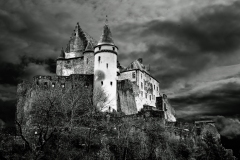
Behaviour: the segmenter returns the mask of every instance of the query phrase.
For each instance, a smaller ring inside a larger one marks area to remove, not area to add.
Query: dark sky
[[[108,15],[108,19],[115,43],[119,48],[119,60],[122,65],[126,66],[135,59],[142,57],[143,63],[151,65],[151,73],[159,80],[162,92],[167,94],[179,118],[204,117],[211,117],[224,116],[233,118],[235,124],[240,125],[240,121],[232,117],[239,117],[240,112],[240,3],[236,0],[160,0],[151,0],[151,2],[144,0],[67,0],[0,0],[0,114],[3,120],[9,119],[5,113],[10,111],[16,99],[16,86],[21,79],[29,79],[36,74],[51,75],[55,73],[55,60],[60,53],[61,47],[65,47],[77,22],[79,22],[82,29],[98,41],[101,34],[105,19],[105,15]]]

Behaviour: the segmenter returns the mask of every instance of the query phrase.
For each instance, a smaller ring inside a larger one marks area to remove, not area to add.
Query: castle
[[[111,112],[116,111],[120,111],[128,115],[137,113],[145,108],[151,108],[151,110],[162,111],[166,120],[168,121],[175,122],[176,120],[173,109],[167,99],[167,96],[161,92],[158,81],[150,73],[150,68],[143,65],[143,60],[140,58],[134,61],[127,67],[122,67],[118,59],[119,50],[118,49],[114,42],[111,31],[107,23],[104,25],[102,35],[97,43],[91,36],[82,30],[78,22],[64,51],[63,47],[60,54],[56,61],[56,76],[42,76],[44,75],[35,76],[33,83],[37,85],[43,85],[54,88],[59,87],[59,88],[72,87],[76,86],[76,83],[81,83],[89,87],[83,89],[101,88],[106,94],[108,98],[106,105],[103,110]],[[24,88],[20,83],[19,88]]]

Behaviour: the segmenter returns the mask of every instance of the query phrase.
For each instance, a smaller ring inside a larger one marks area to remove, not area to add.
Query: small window
[[[87,59],[87,65],[88,63],[88,57]]]
[[[100,63],[101,58],[99,55],[98,60]]]
[[[145,93],[145,97],[147,100],[147,93]]]
[[[151,99],[151,94],[149,97],[150,101]]]
[[[135,72],[132,72],[132,78],[135,78],[136,77]]]
[[[143,98],[143,91],[141,91],[141,95]]]
[[[108,63],[106,63],[106,67],[108,68]]]
[[[110,82],[111,87],[112,86],[112,82]]]
[[[143,83],[141,81],[141,89],[143,89]]]
[[[142,72],[141,74],[141,80],[142,78]]]
[[[164,111],[167,111],[166,103],[164,103]]]
[[[61,87],[64,88],[65,88],[65,84],[61,84]]]
[[[158,92],[158,88],[157,86],[157,90]]]
[[[115,51],[115,47],[113,47],[113,51]]]
[[[101,46],[99,46],[99,50],[101,50]]]
[[[155,90],[155,86],[154,84],[154,88]]]
[[[103,81],[101,81],[101,85],[103,85]]]
[[[52,83],[52,87],[54,88],[55,87],[55,83]]]

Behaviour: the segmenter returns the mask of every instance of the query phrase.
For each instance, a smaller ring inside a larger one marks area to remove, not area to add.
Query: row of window
[[[149,100],[156,100],[156,99],[155,95],[151,96],[153,95],[149,95]],[[145,94],[145,98],[147,99],[148,98],[148,94],[146,92]],[[143,98],[143,92],[141,90],[141,95]]]
[[[141,89],[143,89],[143,82],[141,82]],[[155,84],[154,86],[154,91],[155,89]],[[158,92],[158,87],[156,87],[157,89]]]
[[[110,84],[112,87],[113,82],[111,80]],[[103,81],[101,81],[101,85],[103,85]]]
[[[136,73],[134,72],[132,72],[132,78],[136,79],[134,78],[136,78]],[[143,83],[141,81],[141,87],[143,90]],[[154,87],[154,91],[155,89],[155,85],[153,85]],[[142,78],[142,73],[141,75],[141,80]],[[158,87],[156,87],[157,89],[158,92]],[[150,79],[151,81],[151,76]]]

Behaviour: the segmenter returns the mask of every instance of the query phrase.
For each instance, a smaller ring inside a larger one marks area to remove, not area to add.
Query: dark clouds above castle
[[[131,0],[105,1],[89,0],[91,1],[78,0],[80,1],[46,0],[41,1],[29,0],[24,1],[18,0],[2,0],[0,5],[0,90],[1,108],[12,103],[16,96],[16,85],[21,79],[30,78],[34,75],[43,74],[55,74],[55,60],[60,53],[61,47],[65,47],[74,28],[78,21],[82,29],[88,33],[97,40],[99,40],[104,22],[105,16],[107,13],[115,44],[119,47],[119,60],[124,67],[137,58],[142,57],[145,64],[150,64],[152,73],[159,81],[163,92],[167,93],[179,116],[184,117],[196,115],[229,115],[240,114],[239,101],[239,95],[240,83],[239,79],[240,65],[240,2],[232,0],[224,1],[210,0],[202,0],[201,2],[189,0],[165,0],[161,1],[157,0],[152,0],[151,3],[141,0],[137,1]]]

